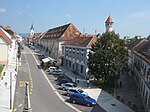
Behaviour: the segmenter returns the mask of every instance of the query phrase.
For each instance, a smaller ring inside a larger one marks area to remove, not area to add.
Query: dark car
[[[73,82],[72,79],[64,75],[59,75],[57,79],[58,84],[66,83],[71,82]]]
[[[88,106],[92,106],[96,104],[96,100],[92,98],[87,95],[79,93],[73,93],[75,94],[71,94],[70,99],[69,98],[70,102],[71,102],[80,104]]]

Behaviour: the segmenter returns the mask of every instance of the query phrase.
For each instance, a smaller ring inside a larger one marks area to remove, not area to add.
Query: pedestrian
[[[122,88],[122,81],[120,81],[120,88]]]
[[[7,89],[7,82],[5,82],[5,86]]]
[[[87,88],[89,88],[89,85],[90,81],[88,79],[87,81]]]
[[[16,80],[17,75],[15,73],[14,77]]]

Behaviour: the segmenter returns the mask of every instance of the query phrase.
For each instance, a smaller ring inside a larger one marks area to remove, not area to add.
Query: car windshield
[[[92,99],[88,96],[85,96],[85,97],[87,100]]]
[[[81,93],[85,92],[84,91],[80,89],[78,91]]]

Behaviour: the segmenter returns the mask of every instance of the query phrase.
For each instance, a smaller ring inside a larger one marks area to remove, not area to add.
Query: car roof
[[[68,82],[69,83],[65,83],[65,84],[76,85],[74,83]]]
[[[57,68],[55,67],[48,67],[51,68]]]
[[[83,96],[83,97],[87,95],[79,93],[78,93],[74,93],[70,95],[73,96]]]
[[[74,88],[70,88],[67,90],[83,90],[81,89],[76,87]]]

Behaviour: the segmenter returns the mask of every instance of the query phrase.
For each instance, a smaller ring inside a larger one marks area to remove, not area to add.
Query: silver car
[[[82,89],[78,88],[71,88],[69,89],[68,89],[66,94],[68,95],[66,96],[70,96],[71,94],[78,93],[88,95],[88,93],[84,92]]]
[[[76,88],[78,86],[76,84],[72,83],[64,83],[60,85],[62,86],[60,87],[64,90],[67,90],[72,88]]]

